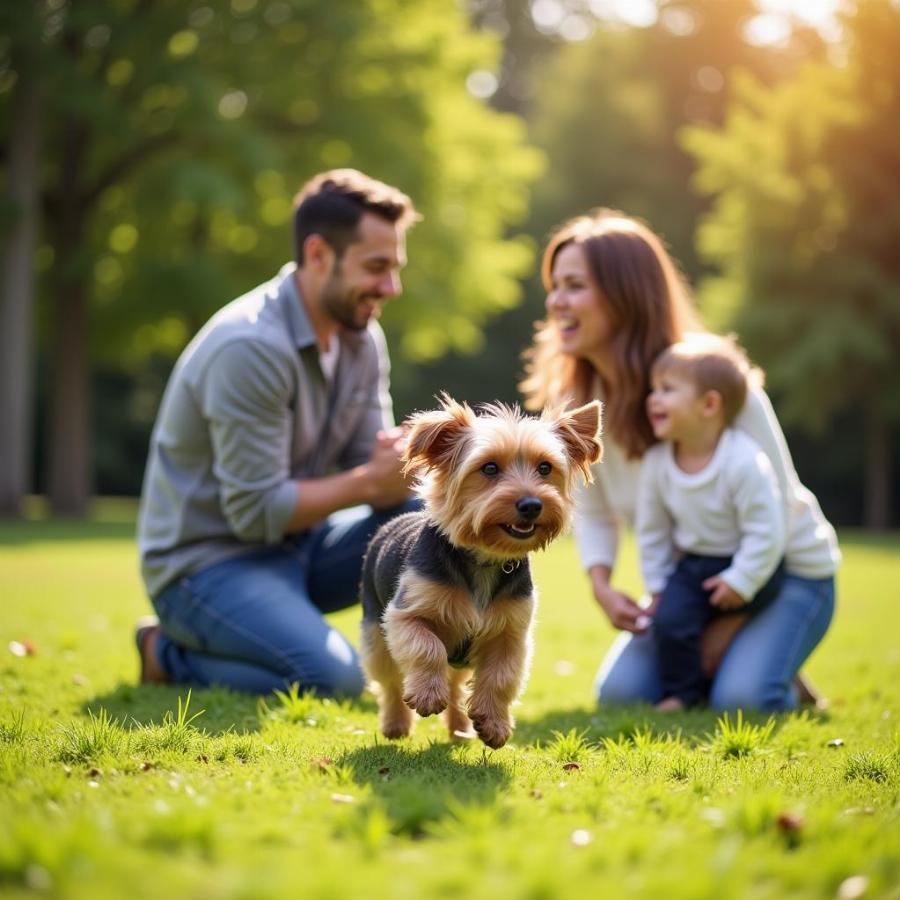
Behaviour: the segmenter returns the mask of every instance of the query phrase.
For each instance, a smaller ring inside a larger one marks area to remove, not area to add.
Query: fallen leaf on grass
[[[838,888],[837,896],[838,900],[857,900],[862,897],[867,893],[869,882],[867,877],[862,875],[856,875],[848,878],[843,881]]]
[[[330,757],[322,756],[312,758],[310,762],[310,767],[313,769],[324,773],[330,771],[333,761]]]
[[[24,639],[21,641],[14,640],[9,642],[8,648],[12,654],[20,658],[28,656],[33,656],[37,654],[37,649],[35,644],[29,639]]]
[[[784,832],[799,832],[804,827],[804,821],[802,816],[793,813],[783,812],[776,818],[776,823],[780,830]]]
[[[567,762],[562,765],[564,770],[579,770],[581,767],[579,763],[575,762]]]
[[[844,743],[843,739],[839,738],[835,738],[827,742],[826,746],[830,748],[840,748]]]
[[[803,831],[804,823],[803,817],[798,814],[783,812],[776,819],[777,826],[785,842],[787,849],[792,850],[796,848],[800,843]]]
[[[36,892],[45,893],[51,891],[54,884],[52,876],[46,869],[41,866],[34,864],[30,864],[25,871],[25,882],[27,887],[31,890]]]
[[[350,795],[334,793],[330,798],[333,802],[338,803],[347,804],[355,802],[355,798]]]

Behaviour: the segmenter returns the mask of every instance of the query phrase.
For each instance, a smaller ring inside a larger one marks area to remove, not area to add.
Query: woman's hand
[[[649,623],[647,614],[647,610],[641,608],[631,597],[611,587],[609,583],[610,570],[602,565],[591,568],[590,573],[595,598],[615,628],[637,634],[645,630]]]

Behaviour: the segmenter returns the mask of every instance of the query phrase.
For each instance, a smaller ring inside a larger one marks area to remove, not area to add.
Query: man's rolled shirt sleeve
[[[298,484],[289,478],[289,466],[292,419],[288,408],[292,391],[291,366],[279,358],[279,349],[264,342],[242,339],[225,344],[208,364],[200,391],[201,411],[208,424],[213,453],[213,473],[219,487],[221,509],[234,535],[241,541],[275,543],[281,540],[298,501]]]

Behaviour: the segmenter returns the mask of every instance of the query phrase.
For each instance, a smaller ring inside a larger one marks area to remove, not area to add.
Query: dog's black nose
[[[534,520],[539,516],[542,510],[542,503],[540,499],[532,496],[528,496],[519,499],[516,504],[516,508],[519,514],[526,520]]]

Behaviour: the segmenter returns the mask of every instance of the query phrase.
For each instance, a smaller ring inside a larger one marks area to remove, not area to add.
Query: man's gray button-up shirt
[[[172,581],[222,560],[281,540],[298,500],[298,480],[321,477],[368,461],[379,429],[392,425],[388,355],[383,333],[374,319],[364,332],[342,332],[337,370],[331,382],[322,373],[315,336],[297,289],[294,264],[289,264],[273,279],[223,308],[206,324],[180,356],[166,387],[151,440],[139,515],[138,536],[142,573],[148,593],[153,597]]]

